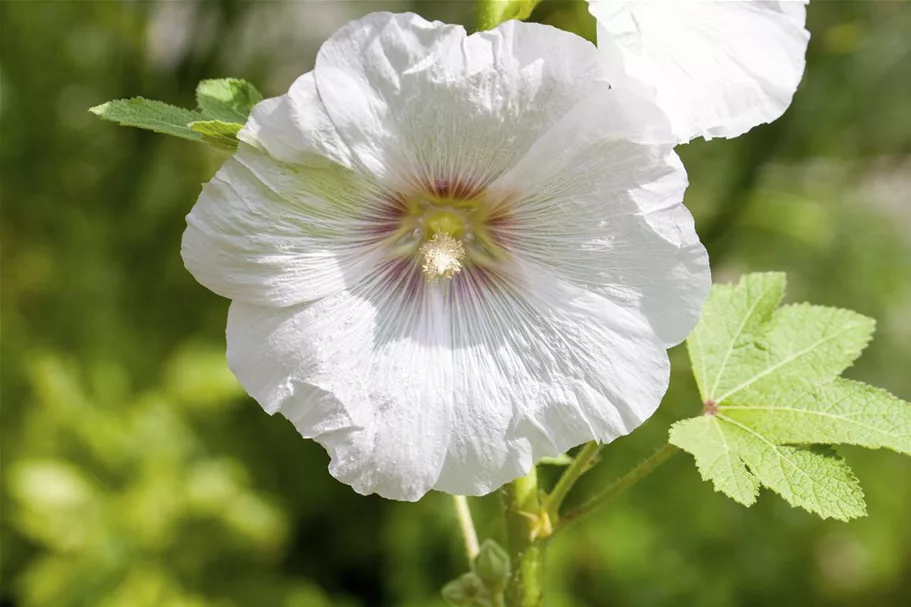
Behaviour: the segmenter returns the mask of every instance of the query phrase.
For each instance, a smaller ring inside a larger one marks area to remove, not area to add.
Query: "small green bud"
[[[467,573],[445,585],[442,590],[442,598],[450,605],[457,607],[466,607],[484,602],[486,593],[483,583],[479,577],[473,573]]]
[[[510,574],[510,559],[508,553],[493,540],[487,539],[481,544],[479,553],[474,562],[474,571],[490,592],[495,594],[503,591],[507,584]]]

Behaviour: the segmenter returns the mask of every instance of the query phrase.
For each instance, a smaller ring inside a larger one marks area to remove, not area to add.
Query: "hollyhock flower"
[[[809,35],[804,27],[808,0],[589,0],[589,11],[598,19],[598,43],[606,76],[615,87],[635,93],[654,102],[667,113],[678,141],[685,142],[697,137],[735,137],[760,124],[776,120],[786,110],[802,77]]]
[[[259,103],[240,135],[240,148],[205,187],[189,218],[181,250],[187,267],[203,285],[231,300],[227,331],[229,365],[248,392],[269,412],[285,415],[303,436],[320,442],[331,455],[330,473],[360,492],[413,501],[431,490],[481,495],[527,472],[536,461],[592,439],[607,442],[633,430],[654,412],[666,389],[669,369],[665,348],[684,339],[694,325],[710,285],[707,259],[682,200],[687,178],[670,145],[648,143],[664,137],[660,110],[629,101],[597,80],[597,50],[572,34],[541,25],[513,22],[468,37],[462,27],[428,22],[416,15],[376,13],[343,27],[320,48],[314,70],[298,79],[286,95]]]

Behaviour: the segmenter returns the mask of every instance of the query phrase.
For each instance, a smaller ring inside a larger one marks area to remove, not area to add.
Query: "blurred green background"
[[[449,497],[434,493],[415,505],[358,496],[328,475],[326,453],[244,396],[223,362],[226,302],[195,283],[181,265],[179,246],[185,215],[224,157],[204,146],[103,123],[86,110],[108,99],[141,95],[192,107],[195,84],[204,77],[238,76],[251,80],[267,95],[283,94],[294,78],[311,68],[319,43],[344,22],[374,10],[414,10],[429,18],[472,24],[472,2],[241,2],[213,1],[0,2],[0,157],[2,161],[2,470],[1,607],[439,606],[438,588],[466,569]],[[849,375],[911,398],[911,8],[908,2],[816,0],[809,9],[810,46],[806,76],[786,117],[736,140],[693,143],[680,149],[693,183],[686,198],[710,252],[717,281],[755,270],[786,270],[790,279],[789,299],[851,308],[879,319],[877,338]],[[745,510],[701,482],[689,456],[679,455],[603,512],[551,544],[548,606],[898,606],[911,604],[911,460],[885,451],[843,450],[866,490],[870,517],[847,524],[819,520],[766,492],[756,506]],[[700,410],[684,349],[676,348],[671,389],[658,415],[633,435],[606,447],[602,464],[579,485],[579,495],[605,484],[662,443],[669,423]],[[533,18],[593,37],[584,2],[553,1],[540,5]],[[496,495],[471,501],[481,536],[500,536]]]

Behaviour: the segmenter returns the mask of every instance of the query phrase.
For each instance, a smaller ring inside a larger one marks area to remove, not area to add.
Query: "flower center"
[[[427,279],[434,282],[442,278],[451,279],[468,266],[487,265],[493,261],[505,257],[505,251],[500,243],[496,242],[492,228],[497,221],[496,205],[481,192],[467,192],[464,197],[448,195],[448,191],[442,194],[428,192],[401,196],[402,207],[401,224],[397,234],[399,250],[404,254],[415,255],[415,261],[420,264]]]
[[[461,261],[465,256],[465,250],[461,242],[445,232],[436,232],[432,238],[420,247],[420,252],[424,258],[423,271],[432,281],[441,278],[451,278],[462,269]]]

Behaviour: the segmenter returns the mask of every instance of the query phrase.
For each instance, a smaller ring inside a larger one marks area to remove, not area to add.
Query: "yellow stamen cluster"
[[[420,252],[424,258],[423,271],[432,281],[441,278],[451,278],[462,269],[460,261],[465,258],[465,250],[461,242],[444,232],[438,232],[420,247]]]

